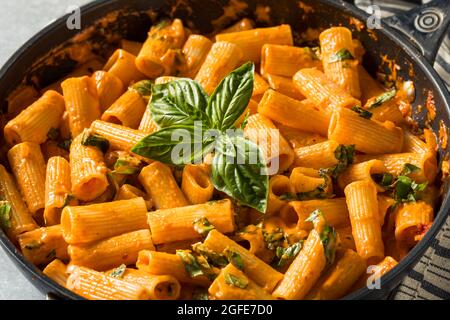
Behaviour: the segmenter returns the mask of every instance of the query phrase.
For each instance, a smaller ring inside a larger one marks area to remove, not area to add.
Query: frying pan
[[[352,29],[354,37],[360,40],[367,51],[363,64],[373,75],[377,72],[387,73],[386,57],[396,61],[398,77],[413,80],[416,88],[416,96],[413,106],[415,120],[422,125],[426,121],[425,105],[428,92],[433,95],[437,111],[436,119],[429,124],[437,135],[440,121],[450,128],[450,99],[448,91],[432,66],[440,43],[449,24],[450,0],[436,0],[403,15],[383,20],[380,29],[369,30],[365,28],[358,30],[355,18],[364,23],[370,16],[345,1],[321,0],[229,0],[129,0],[105,0],[87,4],[81,8],[81,23],[83,29],[94,25],[93,30],[85,41],[93,44],[98,55],[106,58],[118,44],[118,36],[131,40],[143,41],[150,26],[161,17],[179,17],[191,28],[199,32],[209,34],[219,27],[226,27],[244,16],[256,20],[258,27],[287,23],[293,27],[296,45],[312,44],[303,36],[308,27],[322,29],[332,26],[341,25]],[[9,93],[21,83],[31,84],[37,88],[41,89],[66,75],[76,67],[76,62],[65,56],[57,59],[51,59],[55,52],[49,53],[50,49],[63,50],[71,45],[70,39],[80,30],[69,30],[66,26],[67,15],[54,22],[38,33],[15,53],[0,71],[0,101],[3,112],[7,112],[8,105],[5,101]],[[445,222],[450,208],[449,182],[445,181],[443,189],[442,203],[432,226],[425,236],[395,268],[381,278],[381,289],[371,290],[364,288],[348,295],[345,299],[382,299],[387,297],[419,260]],[[40,270],[26,260],[0,229],[0,243],[20,270],[43,292],[62,299],[81,299],[80,297],[57,284],[42,274]],[[439,150],[439,162],[448,155],[449,148]],[[110,13],[119,11],[102,24],[97,21]],[[261,9],[267,13],[266,7],[270,12],[261,16]],[[224,15],[224,7],[226,12],[233,14]],[[241,9],[233,11],[237,6]]]

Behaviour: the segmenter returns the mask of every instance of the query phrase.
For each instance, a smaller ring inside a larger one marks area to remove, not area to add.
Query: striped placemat
[[[391,296],[393,299],[406,300],[423,300],[450,299],[450,215],[446,223],[422,258]],[[394,14],[399,14],[409,9],[422,2],[419,0],[411,1],[391,0],[387,1],[375,0],[355,0],[355,5],[366,11],[369,5],[379,5],[383,18]],[[434,67],[450,89],[450,28],[440,49]],[[423,3],[430,2],[423,0]]]

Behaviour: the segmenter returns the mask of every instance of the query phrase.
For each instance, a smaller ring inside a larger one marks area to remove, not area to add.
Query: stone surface
[[[0,0],[1,7],[0,14],[0,66],[2,66],[17,49],[25,42],[40,30],[55,19],[65,14],[68,7],[74,5],[78,6],[90,2],[87,0],[41,0],[37,1],[21,0]],[[0,299],[45,299],[45,295],[39,292],[20,272],[13,264],[1,246],[0,248]]]

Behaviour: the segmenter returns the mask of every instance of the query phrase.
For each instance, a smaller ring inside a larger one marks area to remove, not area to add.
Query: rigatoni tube
[[[241,49],[235,44],[221,41],[214,43],[205,60],[197,74],[195,80],[200,83],[208,94],[211,94],[222,79],[236,68],[242,60],[243,54]]]
[[[23,233],[37,228],[37,225],[29,211],[12,177],[1,164],[0,166],[0,198],[4,199],[11,207],[10,214],[9,225],[5,226],[5,231],[9,237],[15,241],[17,240],[17,236]]]
[[[153,163],[143,168],[139,176],[139,181],[141,182],[145,189],[152,199],[156,209],[166,209],[186,206],[189,204],[176,182],[169,167],[166,165],[159,162],[153,162]]]
[[[287,126],[309,132],[317,133],[326,136],[328,132],[328,128],[330,120],[330,115],[325,111],[320,109],[310,100],[299,101],[272,90],[267,90],[258,106],[258,112],[272,120]]]
[[[225,41],[233,43],[239,46],[242,50],[244,55],[242,60],[247,61],[252,61],[256,63],[259,63],[261,59],[261,55],[262,47],[266,44],[293,45],[293,40],[291,28],[289,25],[284,24],[274,27],[264,28],[260,28],[237,32],[220,34],[216,35],[216,42]]]
[[[61,83],[62,88],[68,114],[71,134],[74,138],[84,131],[84,129],[89,127],[94,120],[99,119],[101,114],[100,109],[100,105],[96,86],[94,82],[90,77],[84,76],[85,77],[74,78],[70,78]]]
[[[69,245],[68,251],[72,264],[91,268],[95,270],[102,271],[109,269],[122,264],[129,265],[135,264],[137,260],[139,251],[147,249],[151,251],[155,249],[153,245],[152,238],[149,230],[144,229],[123,234],[89,244],[73,245]]]
[[[86,146],[82,144],[84,134],[89,134],[86,132],[77,136],[73,141],[70,148],[70,157],[71,177],[72,191],[76,198],[85,201],[89,201],[94,199],[101,195],[106,189],[109,183],[106,175],[107,171],[104,161],[104,157],[102,151],[96,147],[92,146]]]
[[[362,180],[350,183],[344,190],[350,218],[354,238],[358,254],[366,260],[368,264],[377,263],[384,257],[384,246],[381,231],[381,225],[379,215],[377,195],[377,189],[371,180]]]
[[[60,215],[64,205],[76,205],[76,199],[70,200],[71,190],[71,174],[70,165],[68,161],[61,157],[53,157],[48,160],[46,173],[45,190],[45,203],[44,218],[46,225],[53,225],[60,224]]]
[[[81,244],[103,239],[129,232],[148,228],[147,219],[147,210],[145,202],[142,198],[135,198],[135,199],[115,201],[111,202],[84,206],[68,206],[63,209],[61,220],[61,224],[63,231],[65,240],[70,244]]]
[[[355,112],[345,108],[334,111],[331,118],[328,133],[328,138],[343,144],[355,144],[355,150],[370,154],[396,153],[402,151],[403,141],[403,130],[390,122],[381,123],[373,120],[362,118]]]
[[[112,277],[106,275],[100,272],[95,271],[88,268],[74,266],[67,281],[67,288],[87,299],[94,300],[148,300],[150,296],[146,288],[142,286]]]
[[[181,188],[187,199],[191,204],[199,204],[204,203],[208,201],[213,197],[214,187],[210,178],[206,171],[202,167],[198,165],[193,165],[189,164],[184,167],[182,177],[182,183]]]
[[[49,90],[39,99],[24,110],[17,116],[6,124],[4,128],[4,136],[9,145],[13,145],[22,142],[32,142],[40,144],[46,141],[48,133],[52,128],[58,128],[65,109],[64,99],[60,94],[55,91]]]
[[[35,217],[44,212],[40,212],[45,206],[45,172],[46,168],[44,159],[39,145],[31,142],[25,142],[16,145],[8,151],[8,159],[22,194],[30,212],[34,214]]]
[[[148,223],[150,227],[154,243],[159,244],[177,241],[200,238],[200,234],[197,229],[197,223],[201,224],[202,219],[205,219],[219,231],[225,233],[231,233],[235,229],[233,205],[229,199],[219,200],[201,204],[181,207],[154,211],[148,213]],[[170,226],[170,232],[168,232],[168,226]]]
[[[102,136],[109,141],[111,149],[115,150],[128,151],[136,144],[142,139],[147,136],[147,133],[129,128],[116,124],[110,123],[103,121],[97,120],[92,123],[91,127],[91,131]]]

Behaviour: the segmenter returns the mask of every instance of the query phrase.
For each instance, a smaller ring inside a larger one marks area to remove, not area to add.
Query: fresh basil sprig
[[[199,161],[207,154],[215,150],[212,166],[212,181],[216,189],[223,192],[237,200],[242,204],[256,209],[262,212],[266,212],[268,192],[268,179],[267,164],[258,146],[254,143],[244,138],[242,134],[232,135],[229,131],[236,128],[236,123],[245,111],[252,95],[254,78],[254,63],[248,62],[235,70],[223,79],[210,97],[204,91],[198,82],[188,79],[181,79],[152,87],[152,99],[149,106],[153,119],[161,129],[143,139],[132,148],[133,153],[155,160],[174,165],[182,165]],[[197,135],[196,125],[208,134]],[[172,138],[176,135],[189,137],[176,141]],[[176,153],[183,150],[183,154]]]

